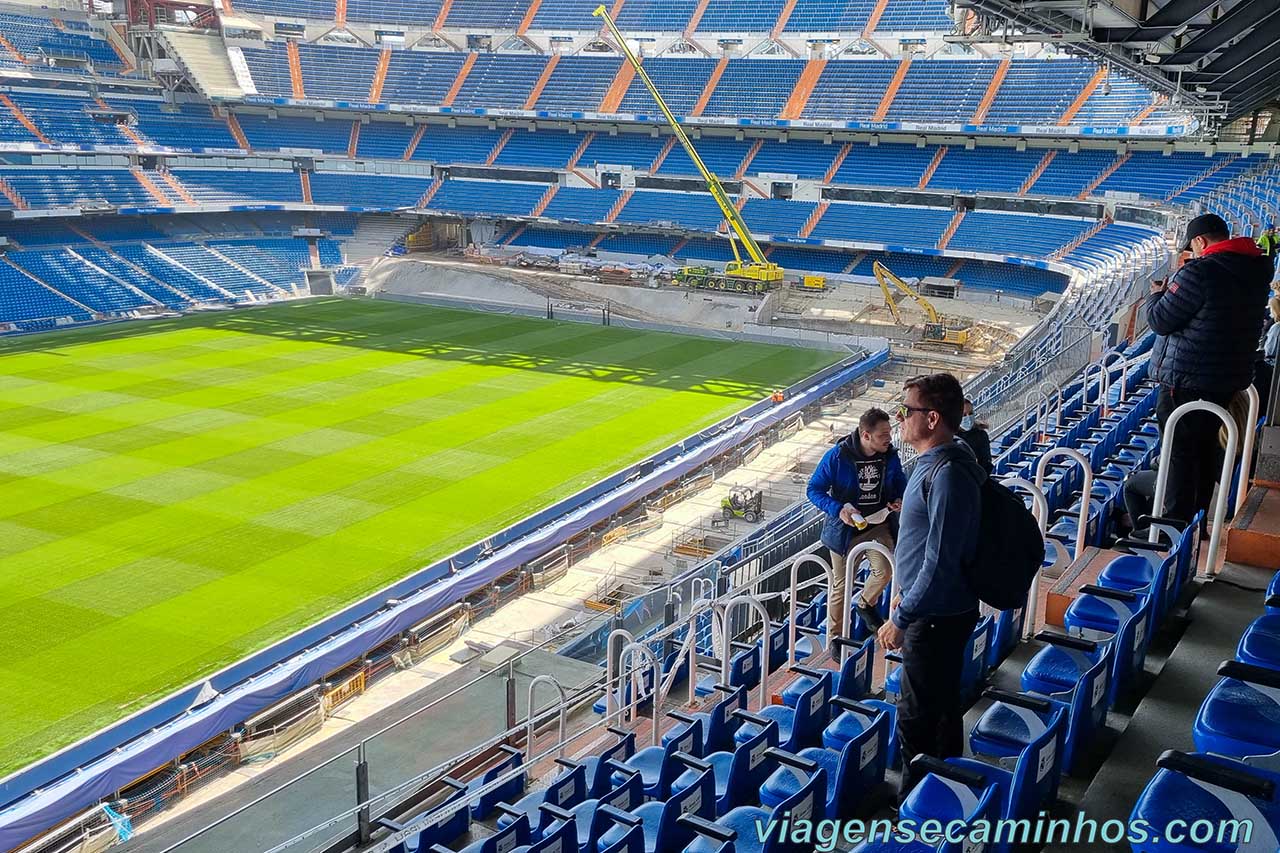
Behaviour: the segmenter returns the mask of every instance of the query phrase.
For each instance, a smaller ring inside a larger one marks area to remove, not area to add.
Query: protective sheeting
[[[430,585],[397,598],[398,603],[379,610],[270,669],[231,687],[218,687],[222,692],[205,704],[193,704],[200,686],[188,691],[193,703],[180,715],[0,812],[0,850],[10,849],[84,810],[154,769],[319,680],[333,670],[392,639],[419,622],[470,595],[672,481],[686,475],[841,386],[884,364],[890,356],[886,349],[853,364],[822,373],[814,383],[788,396],[787,402],[757,404],[738,416],[738,423],[710,436],[705,433],[681,444],[670,458],[555,520]]]

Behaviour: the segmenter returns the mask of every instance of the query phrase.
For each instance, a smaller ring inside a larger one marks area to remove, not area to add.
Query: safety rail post
[[[1045,476],[1049,462],[1055,458],[1066,457],[1078,463],[1084,471],[1084,479],[1082,487],[1081,506],[1077,524],[1077,536],[1074,561],[1079,561],[1084,553],[1085,540],[1092,497],[1093,473],[1088,460],[1080,451],[1072,448],[1058,447],[1047,452],[1040,458],[1036,469],[1035,488],[1043,492]]]
[[[1128,396],[1127,381],[1129,360],[1120,350],[1113,350],[1103,354],[1100,363],[1109,377],[1113,359],[1119,358],[1121,368],[1120,389],[1116,404],[1124,402]]]
[[[869,540],[855,545],[847,556],[845,562],[845,581],[842,622],[840,636],[847,638],[850,634],[852,623],[853,580],[855,568],[863,555],[874,551],[884,556],[889,563],[891,575],[891,602],[898,594],[896,573],[894,571],[893,553],[880,542]]]
[[[1024,423],[1026,415],[1034,408],[1033,434],[1041,441],[1045,435],[1044,422],[1048,417],[1050,409],[1049,405],[1050,401],[1048,396],[1043,389],[1037,387],[1028,391],[1024,396]]]
[[[614,654],[615,641],[622,641],[623,647],[636,641],[632,633],[622,628],[616,628],[609,634],[606,644],[606,718],[614,716],[615,709],[613,692],[615,678],[617,678],[617,662],[620,656]]]
[[[697,620],[705,611],[711,615],[711,636],[716,637],[716,622],[720,617],[713,598],[699,598],[693,603],[687,620],[688,628],[684,644],[680,650],[679,656],[688,656],[688,702],[691,706],[696,703],[697,663]],[[667,679],[666,690],[674,685],[675,676],[679,668],[678,664],[673,667]]]
[[[1210,528],[1210,543],[1206,566],[1206,577],[1212,579],[1216,574],[1216,565],[1229,496],[1231,471],[1234,465],[1235,453],[1240,439],[1238,426],[1227,410],[1214,403],[1200,400],[1186,403],[1176,408],[1170,415],[1163,429],[1160,463],[1152,509],[1153,516],[1161,517],[1165,510],[1165,503],[1171,460],[1174,432],[1183,417],[1191,412],[1202,411],[1216,415],[1224,424],[1228,434]],[[1151,530],[1152,541],[1158,534],[1153,524]]]
[[[372,826],[369,805],[370,796],[369,783],[369,771],[365,743],[361,742],[357,749],[357,761],[355,771],[356,803],[360,808],[357,814],[358,834],[362,845],[369,843],[372,833]]]
[[[537,685],[544,683],[552,685],[556,689],[559,698],[557,742],[558,746],[557,757],[563,757],[565,748],[567,727],[567,710],[568,698],[565,688],[555,677],[548,674],[540,674],[532,679],[528,687],[527,703],[528,715],[525,743],[525,750],[532,755],[537,718],[534,701]]]
[[[1246,422],[1247,430],[1242,438],[1241,467],[1235,502],[1235,512],[1240,513],[1248,494],[1249,484],[1252,474],[1252,459],[1256,436],[1258,430],[1257,425],[1260,412],[1260,396],[1256,388],[1252,384],[1245,390],[1248,397],[1248,406]]]
[[[1110,380],[1109,371],[1098,361],[1085,366],[1082,375],[1081,399],[1083,404],[1087,406],[1093,404],[1089,391],[1089,381],[1095,370],[1099,375],[1099,397],[1097,403],[1101,408],[1101,413],[1104,418],[1108,412],[1108,402],[1110,387]]]
[[[827,578],[828,587],[828,602],[834,590],[835,569],[826,560],[816,554],[802,554],[792,559],[789,590],[788,669],[793,668],[796,664],[796,646],[798,637],[797,612],[797,605],[800,567],[806,563],[814,563],[821,566]],[[832,626],[828,625],[828,638],[832,637]],[[830,609],[828,604],[828,623]]]
[[[1043,379],[1039,382],[1037,387],[1043,391],[1046,389],[1051,392],[1056,401],[1054,410],[1055,416],[1055,424],[1060,425],[1063,418],[1063,390],[1061,385],[1055,383],[1048,379]]]
[[[643,666],[637,670],[634,665],[634,659],[637,654],[646,661],[653,673],[653,692],[650,698],[653,704],[652,727],[652,746],[660,745],[658,728],[659,716],[658,711],[664,698],[661,692],[662,680],[661,665],[653,651],[643,642],[632,642],[623,647],[620,657],[620,690],[626,690],[621,686],[629,676],[633,689],[630,699],[623,704],[619,712],[621,721],[634,720],[642,698],[643,686]]]
[[[760,680],[760,707],[764,707],[771,703],[768,691],[769,665],[768,667],[769,644],[772,626],[767,610],[759,599],[754,596],[744,594],[736,596],[723,604],[721,629],[722,645],[722,663],[721,682],[727,684],[730,677],[732,631],[731,618],[733,611],[740,606],[747,606],[761,618],[762,626]]]
[[[1047,540],[1048,505],[1043,490],[1027,479],[1019,477],[1010,477],[1001,481],[1006,488],[1015,489],[1020,488],[1031,495],[1033,503],[1032,511],[1039,527],[1042,538]],[[1030,639],[1034,635],[1038,611],[1038,596],[1041,570],[1037,570],[1028,593],[1028,602],[1027,606],[1030,610],[1031,619],[1024,619],[1023,640]]]

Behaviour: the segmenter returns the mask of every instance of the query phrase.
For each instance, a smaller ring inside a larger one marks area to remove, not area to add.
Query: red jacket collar
[[[1227,252],[1255,257],[1261,256],[1262,252],[1253,239],[1249,237],[1238,237],[1211,245],[1203,251],[1201,257],[1205,257],[1216,253]]]

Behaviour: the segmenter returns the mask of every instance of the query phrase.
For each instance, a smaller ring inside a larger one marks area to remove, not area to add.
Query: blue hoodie
[[[839,512],[845,503],[853,504],[863,516],[871,515],[904,495],[907,482],[897,450],[892,446],[884,453],[868,453],[862,448],[859,431],[855,431],[843,438],[825,454],[810,479],[807,489],[808,500],[827,515],[821,538],[824,545],[838,554],[847,554],[852,538],[860,531],[840,521]]]
[[[981,485],[988,475],[975,460],[972,450],[961,440],[931,449],[917,458],[903,501],[899,534],[895,549],[894,570],[901,601],[890,617],[899,628],[905,629],[914,621],[931,616],[955,615],[977,609],[978,600],[965,577],[964,567],[976,554],[981,513]]]

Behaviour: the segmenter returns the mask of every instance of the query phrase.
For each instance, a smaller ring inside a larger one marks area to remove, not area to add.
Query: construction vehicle
[[[923,328],[923,343],[947,345],[963,349],[969,344],[972,327],[966,321],[942,317],[930,302],[921,296],[918,292],[879,261],[873,263],[873,270],[884,296],[886,304],[898,324],[906,325],[893,290],[895,289],[913,300],[926,314],[927,320]]]
[[[603,4],[594,10],[594,16],[602,18],[614,41],[652,96],[676,137],[698,170],[729,226],[729,238],[734,260],[727,263],[723,272],[707,266],[686,266],[673,275],[674,282],[687,286],[735,292],[762,293],[784,281],[785,272],[778,264],[770,262],[750,233],[748,226],[716,175],[709,170],[681,125],[671,111]],[[748,259],[744,261],[737,242],[742,243]]]
[[[730,520],[734,518],[742,518],[749,523],[754,523],[759,520],[763,512],[763,491],[756,489],[733,489],[729,495],[722,499],[721,509],[723,520]]]

